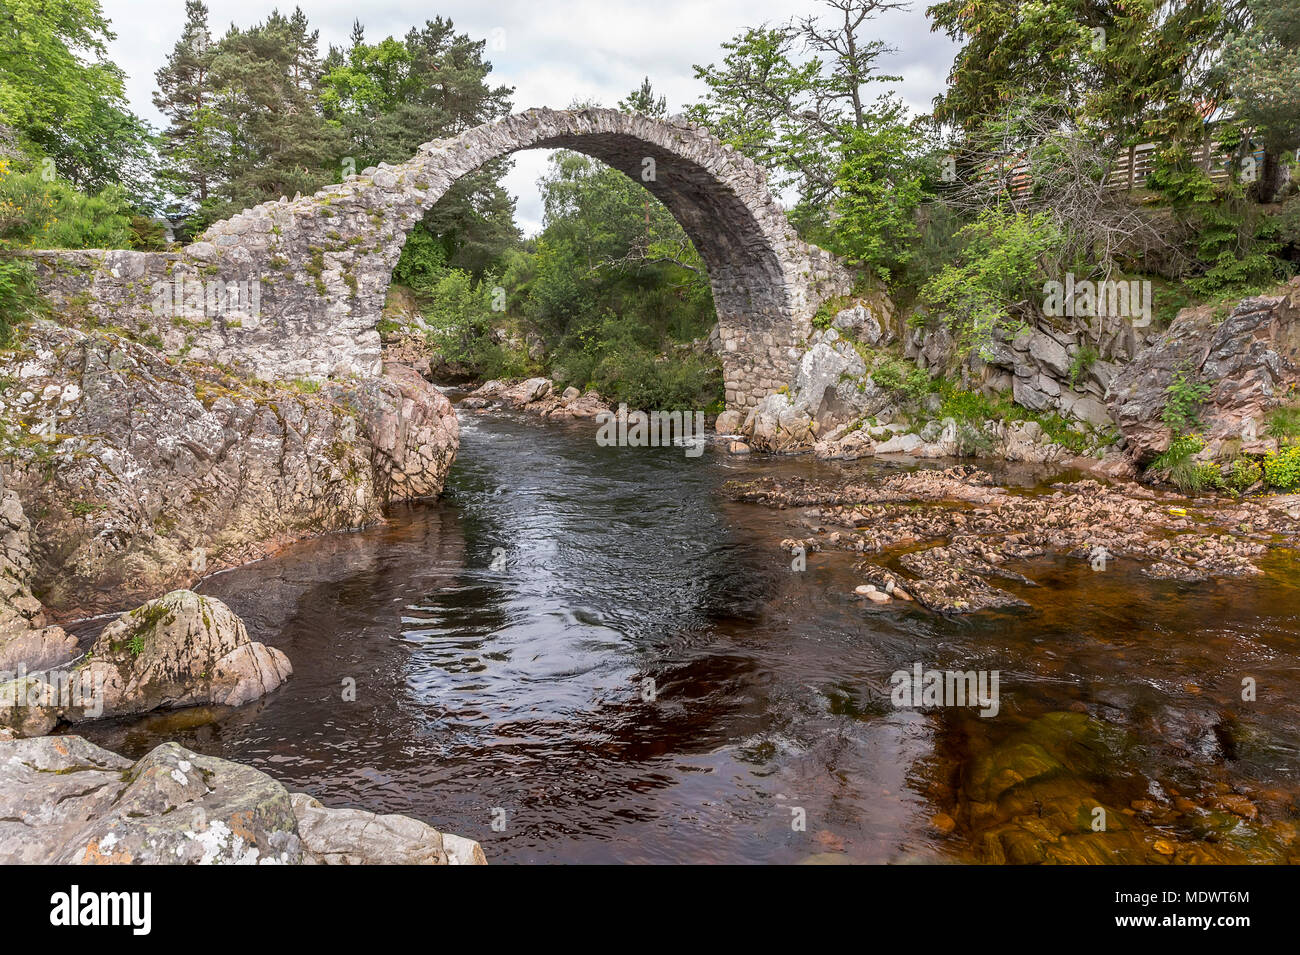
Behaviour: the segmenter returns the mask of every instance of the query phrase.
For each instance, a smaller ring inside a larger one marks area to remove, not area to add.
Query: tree
[[[782,25],[752,28],[722,44],[726,54],[721,65],[694,66],[695,74],[709,89],[704,99],[689,110],[694,118],[710,127],[719,138],[776,172],[775,186],[797,188],[806,209],[795,217],[802,222],[820,222],[819,208],[825,208],[835,196],[841,146],[854,133],[877,121],[871,114],[875,110],[890,111],[887,104],[868,105],[863,92],[869,84],[899,79],[876,71],[875,61],[892,50],[882,42],[860,36],[877,13],[906,5],[880,0],[823,0],[834,12],[829,25],[812,16]]]
[[[667,99],[663,96],[657,96],[654,92],[650,78],[646,76],[639,87],[618,103],[618,108],[625,112],[660,118],[667,116]]]
[[[1243,130],[1243,145],[1254,138],[1265,146],[1264,168],[1259,171],[1259,197],[1266,202],[1275,195],[1280,184],[1280,154],[1300,148],[1300,0],[1251,0],[1249,7],[1251,22],[1227,40],[1219,70],[1227,82],[1231,98],[1230,109],[1236,122]]]
[[[233,26],[221,40],[211,67],[226,154],[221,164],[223,180],[215,189],[204,216],[209,222],[259,202],[312,191],[340,177],[344,142],[338,131],[326,121],[319,108],[317,90],[321,68],[317,52],[318,33],[306,31],[306,20],[296,12],[292,18],[273,11],[264,22],[244,30]]]
[[[925,132],[915,123],[907,123],[903,104],[891,101],[888,108],[863,113],[863,127],[854,128],[840,149],[841,162],[836,186],[839,194],[829,242],[833,250],[889,279],[910,259],[914,241],[919,235],[916,213],[922,202],[933,195],[934,165],[927,154]]]
[[[168,128],[163,132],[161,152],[165,163],[163,174],[174,195],[186,206],[196,207],[208,204],[213,185],[222,178],[222,166],[226,156],[213,65],[217,50],[208,28],[208,10],[202,0],[186,0],[186,24],[166,63],[155,74],[158,88],[153,95],[153,103],[168,120]]]
[[[146,203],[152,154],[149,128],[126,107],[123,71],[106,58],[107,43],[115,38],[97,0],[6,0],[0,7],[0,122],[16,130],[23,150],[33,159],[51,158],[57,173],[81,190],[98,190],[110,184],[121,184],[136,203]]]
[[[855,130],[864,130],[869,122],[862,94],[863,87],[872,82],[901,81],[901,76],[883,75],[876,73],[875,62],[879,57],[894,52],[883,40],[863,40],[858,34],[879,12],[908,7],[908,3],[883,0],[822,0],[836,12],[829,25],[823,26],[816,16],[806,16],[799,21],[798,33],[806,49],[826,67],[815,90],[818,99],[816,113],[819,117],[839,118],[847,110]]]
[[[397,163],[409,159],[423,142],[453,135],[509,114],[512,88],[487,84],[492,65],[483,59],[485,44],[456,31],[451,20],[438,17],[399,40],[390,37],[372,45],[366,42],[360,24],[355,24],[348,49],[332,48],[325,60],[320,99],[325,117],[345,136],[358,169],[381,162]],[[479,276],[496,265],[505,251],[519,241],[513,221],[514,203],[499,182],[510,165],[505,159],[488,162],[480,170],[457,181],[424,219],[420,228],[443,245],[447,264]]]
[[[1041,108],[1051,107],[1064,119],[1077,120],[1087,91],[1089,51],[1104,34],[1094,33],[1094,29],[1107,30],[1110,24],[1105,3],[1092,0],[1044,0],[1032,3],[970,3],[965,0],[945,0],[926,8],[934,30],[941,30],[961,45],[950,70],[948,88],[934,103],[934,119],[968,130],[979,126],[988,116],[1000,114],[1012,100],[1033,101]]]

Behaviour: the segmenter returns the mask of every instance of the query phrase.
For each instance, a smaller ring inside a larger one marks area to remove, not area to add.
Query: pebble
[[[937,813],[931,820],[931,826],[937,831],[941,833],[946,834],[953,832],[956,827],[955,820],[947,814],[943,813]]]

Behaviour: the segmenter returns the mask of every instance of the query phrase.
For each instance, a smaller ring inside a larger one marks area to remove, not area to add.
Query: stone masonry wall
[[[33,253],[47,292],[67,309],[84,310],[89,318],[156,338],[169,353],[233,366],[267,380],[379,374],[382,347],[376,330],[392,274],[408,232],[455,181],[494,158],[528,148],[568,148],[591,155],[645,184],[680,221],[707,265],[719,318],[727,404],[744,409],[790,381],[800,345],[811,334],[810,320],[824,299],[849,292],[851,276],[829,253],[800,241],[767,186],[764,170],[700,128],[678,119],[663,121],[606,109],[564,110],[535,109],[422,146],[414,158],[397,166],[379,165],[309,196],[264,203],[213,225],[193,243],[178,252],[85,251]],[[240,298],[223,312],[215,298],[233,284]]]

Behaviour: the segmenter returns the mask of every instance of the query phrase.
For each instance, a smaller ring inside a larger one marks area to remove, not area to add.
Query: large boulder
[[[779,393],[766,396],[748,413],[742,429],[748,437],[748,443],[755,450],[777,453],[791,453],[810,449],[815,442],[817,426],[805,408],[794,405],[787,394]]]
[[[294,539],[380,522],[389,501],[438,493],[459,442],[454,413],[444,395],[408,367],[392,364],[382,377],[270,383],[241,378],[212,365],[169,359],[153,349],[106,331],[82,331],[43,321],[30,324],[0,370],[15,383],[1,395],[0,454],[8,460],[8,482],[28,513],[42,513],[42,534],[33,542],[31,579],[50,611],[71,617],[116,610],[177,587],[189,586],[207,573],[262,557]]]
[[[852,336],[856,340],[872,347],[887,345],[894,339],[888,311],[881,304],[859,301],[837,313],[831,323],[831,327]]]
[[[21,673],[17,677],[0,683],[0,730],[6,731],[11,736],[26,737],[43,735],[50,732],[59,722],[61,699],[57,687],[37,676]]]
[[[73,721],[96,717],[140,713],[160,708],[210,704],[238,706],[271,692],[291,676],[292,668],[286,656],[277,649],[251,640],[241,620],[221,601],[181,589],[124,614],[104,629],[77,673],[82,704],[68,707],[63,714]]]
[[[802,356],[790,389],[791,405],[817,419],[825,412],[828,399],[834,403],[834,388],[847,379],[860,380],[867,374],[864,361],[849,342],[840,339],[839,334],[832,329],[814,336],[814,343]]]
[[[0,741],[0,864],[280,864],[409,862],[427,864],[484,863],[482,851],[473,841],[444,835],[416,820],[347,810],[327,810],[310,797],[290,794],[279,782],[251,767],[192,752],[176,743],[164,743],[135,763],[74,736]]]
[[[1200,411],[1201,425],[1197,430],[1206,440],[1206,456],[1216,456],[1226,445],[1250,452],[1263,452],[1277,446],[1265,433],[1265,418],[1300,382],[1300,279],[1293,279],[1282,294],[1243,299],[1223,321],[1217,321],[1212,305],[1181,310],[1167,332],[1141,351],[1130,364],[1119,369],[1111,385],[1110,409],[1127,442],[1127,452],[1142,466],[1170,447],[1171,432],[1161,418],[1169,399],[1168,389],[1179,372],[1211,388]]]

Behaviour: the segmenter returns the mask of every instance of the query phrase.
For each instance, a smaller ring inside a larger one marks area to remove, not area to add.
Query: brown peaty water
[[[732,503],[718,492],[723,481],[767,474],[876,474],[889,465],[684,455],[681,449],[598,448],[593,424],[556,425],[498,415],[463,414],[462,447],[443,500],[394,510],[386,527],[304,542],[269,560],[210,578],[200,588],[240,613],[253,637],[283,649],[294,665],[294,679],[264,701],[232,711],[200,709],[78,728],[100,744],[135,757],[168,738],[207,754],[248,762],[330,805],[409,814],[478,841],[494,862],[1028,861],[1052,846],[1064,861],[1165,861],[1178,851],[1193,861],[1297,861],[1295,826],[1300,750],[1300,564],[1286,551],[1269,556],[1267,577],[1193,585],[1149,580],[1121,561],[1099,574],[1081,560],[1049,559],[1019,568],[1040,586],[1016,589],[1031,609],[950,619],[896,604],[881,609],[845,598],[856,583],[850,554],[814,554],[799,573],[777,543],[794,533],[795,513]],[[1000,711],[984,719],[971,708],[898,709],[890,702],[890,674],[916,664],[1000,672]],[[1089,826],[1092,805],[1105,806],[1112,831],[1097,838]],[[1246,675],[1259,686],[1256,702],[1240,699]],[[1034,477],[1008,471],[1007,482],[1033,483]]]

